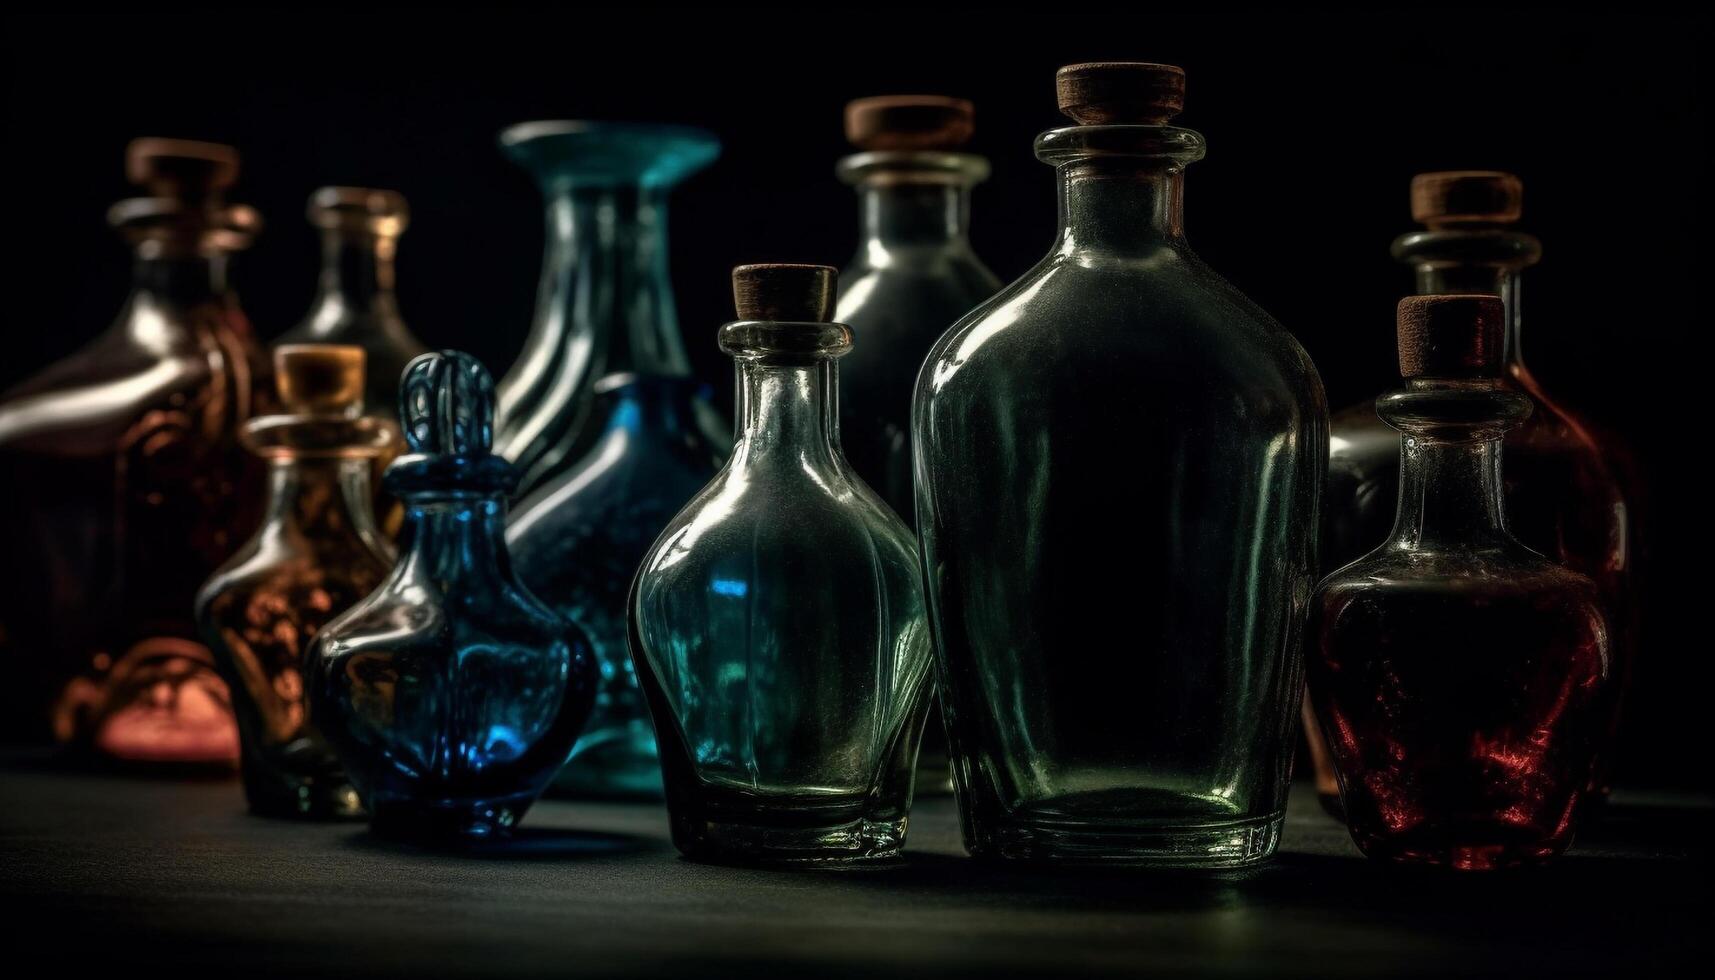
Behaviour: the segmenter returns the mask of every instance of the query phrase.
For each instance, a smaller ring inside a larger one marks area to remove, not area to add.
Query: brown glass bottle
[[[0,552],[6,556],[0,615],[9,664],[16,665],[7,705],[29,735],[50,727],[59,740],[113,759],[144,763],[230,765],[239,751],[227,694],[192,623],[190,602],[200,584],[254,524],[260,470],[238,444],[239,428],[266,395],[267,365],[225,277],[230,255],[247,245],[260,223],[254,210],[222,200],[238,173],[238,155],[230,147],[175,140],[139,139],[127,148],[128,175],[149,194],[114,205],[109,218],[136,250],[133,291],[114,325],[85,348],[5,393],[0,405]]]
[[[1540,241],[1514,228],[1522,212],[1522,184],[1514,175],[1484,171],[1422,173],[1411,182],[1412,217],[1427,227],[1395,239],[1392,255],[1414,268],[1418,294],[1465,292],[1500,296],[1506,311],[1503,352],[1494,374],[1506,387],[1530,399],[1532,414],[1505,435],[1505,488],[1510,530],[1522,543],[1595,581],[1611,628],[1616,683],[1608,686],[1608,736],[1602,743],[1611,748],[1635,649],[1635,538],[1620,449],[1548,394],[1524,362],[1521,347],[1521,273],[1540,259]],[[1387,538],[1398,497],[1400,435],[1378,418],[1374,399],[1337,412],[1332,418],[1330,464],[1325,501],[1323,568],[1335,570],[1369,552]],[[1332,809],[1337,803],[1333,771],[1308,707],[1306,727],[1320,794]],[[1605,797],[1610,760],[1605,754],[1593,772],[1593,798]]]
[[[1609,637],[1597,586],[1585,577],[1521,545],[1507,530],[1502,490],[1502,435],[1531,413],[1531,400],[1497,377],[1501,358],[1503,304],[1491,296],[1420,296],[1401,301],[1399,316],[1400,367],[1409,387],[1378,400],[1380,415],[1403,435],[1396,523],[1381,546],[1324,579],[1312,599],[1307,661],[1310,693],[1327,738],[1347,821],[1355,842],[1370,857],[1475,870],[1538,863],[1562,852],[1571,840],[1576,811],[1606,733]]]
[[[275,377],[286,414],[254,418],[244,426],[245,447],[268,463],[267,501],[260,528],[205,584],[196,601],[196,618],[232,694],[243,749],[242,775],[251,811],[268,816],[341,817],[361,813],[357,793],[345,777],[333,750],[309,723],[305,678],[305,652],[322,626],[377,588],[393,567],[394,553],[373,515],[370,479],[375,459],[395,453],[398,429],[383,418],[361,417],[365,351],[360,347],[340,345],[285,345],[274,350]]]

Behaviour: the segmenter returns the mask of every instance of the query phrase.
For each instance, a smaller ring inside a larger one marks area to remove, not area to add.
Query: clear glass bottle
[[[1524,547],[1506,529],[1501,463],[1503,434],[1530,414],[1531,399],[1500,379],[1505,315],[1498,296],[1410,296],[1399,306],[1400,369],[1409,386],[1377,401],[1381,417],[1402,434],[1397,520],[1384,544],[1323,580],[1314,595],[1308,639],[1309,688],[1335,763],[1345,816],[1358,847],[1373,858],[1475,870],[1539,863],[1563,851],[1571,840],[1575,813],[1605,733],[1609,640],[1597,588],[1591,580]]]
[[[273,344],[346,344],[364,348],[368,365],[363,400],[367,413],[397,422],[398,381],[407,363],[427,350],[403,322],[395,292],[395,259],[400,238],[410,222],[406,199],[396,191],[353,187],[323,187],[313,193],[308,204],[308,221],[323,233],[323,256],[319,288],[310,312],[302,322],[275,340]]]
[[[721,328],[720,346],[737,361],[739,421],[734,457],[668,526],[640,566],[630,600],[631,647],[658,734],[673,838],[681,852],[695,859],[738,862],[849,861],[889,857],[903,846],[918,746],[929,704],[931,654],[915,548],[909,530],[850,468],[839,447],[836,360],[853,345],[850,328],[832,321],[835,270],[824,266],[762,265],[736,268],[733,285],[740,319]]]
[[[261,223],[253,209],[223,201],[238,175],[238,155],[228,146],[147,137],[127,147],[127,173],[149,196],[118,202],[108,217],[135,249],[133,290],[113,326],[83,348],[0,397],[0,549],[7,572],[0,593],[0,641],[7,649],[7,719],[27,719],[28,735],[48,732],[78,750],[126,763],[229,767],[238,759],[238,739],[226,693],[191,616],[191,601],[200,585],[255,524],[261,468],[239,445],[240,427],[270,395],[266,360],[226,279],[230,256],[247,245]]]
[[[1316,370],[1294,338],[1194,255],[1183,235],[1183,172],[1205,149],[1199,133],[1166,124],[1182,105],[1184,73],[1170,66],[1103,62],[1061,69],[1058,102],[1079,125],[1044,133],[1036,142],[1037,156],[1058,168],[1060,232],[1051,252],[1034,269],[954,326],[934,347],[918,381],[914,417],[919,533],[940,668],[941,689],[967,849],[979,857],[1182,866],[1239,866],[1273,854],[1282,824],[1301,681],[1299,637],[1315,570],[1315,534],[1327,439],[1325,403]]]
[[[603,678],[593,715],[553,790],[583,797],[660,797],[663,788],[654,737],[625,643],[625,591],[642,555],[671,518],[715,473],[731,448],[702,385],[691,377],[676,319],[667,267],[666,202],[670,187],[714,160],[719,147],[713,135],[685,127],[595,123],[524,123],[503,133],[503,146],[536,175],[548,200],[549,240],[535,327],[519,361],[501,385],[498,452],[514,460],[527,475],[508,537],[518,573],[549,605],[579,624],[594,642]]]
[[[929,348],[950,325],[1001,288],[1002,282],[976,257],[969,238],[971,190],[990,173],[986,158],[961,151],[973,132],[973,108],[968,101],[938,96],[889,96],[855,100],[846,107],[846,135],[858,152],[839,161],[837,176],[857,189],[860,206],[860,240],[856,255],[841,273],[836,321],[849,325],[860,341],[841,362],[841,406],[845,451],[854,468],[908,524],[914,522],[915,508],[909,438],[912,388]]]
[[[1393,256],[1414,268],[1417,294],[1465,292],[1501,296],[1507,312],[1503,360],[1497,375],[1507,386],[1531,399],[1533,413],[1505,435],[1507,459],[1505,491],[1512,533],[1525,545],[1594,580],[1603,596],[1613,634],[1616,683],[1607,687],[1610,737],[1602,744],[1610,749],[1635,651],[1635,533],[1625,486],[1621,450],[1548,394],[1522,360],[1520,275],[1541,257],[1539,240],[1514,228],[1522,212],[1522,184],[1514,175],[1488,171],[1422,173],[1411,182],[1412,214],[1427,229],[1403,235],[1393,243]],[[1338,569],[1387,539],[1397,499],[1400,435],[1379,419],[1373,398],[1333,415],[1323,550],[1326,569]],[[1333,772],[1317,726],[1312,717],[1306,726],[1324,804],[1334,810],[1338,802]],[[1611,759],[1605,754],[1593,774],[1593,801],[1606,795]]]
[[[399,432],[388,420],[362,416],[365,353],[362,347],[337,345],[286,345],[275,348],[275,378],[285,414],[252,419],[244,428],[244,443],[268,465],[267,498],[262,522],[251,539],[210,578],[196,598],[196,619],[231,692],[241,738],[243,783],[250,809],[260,815],[323,818],[361,814],[359,801],[330,746],[308,722],[307,653],[310,642],[327,622],[373,591],[387,575],[396,556],[373,517],[371,472],[376,459],[394,453]]]
[[[513,574],[503,535],[508,498],[518,480],[515,468],[492,452],[493,383],[482,365],[468,355],[452,351],[422,355],[409,365],[401,382],[400,411],[409,452],[388,467],[387,486],[407,507],[399,561],[379,588],[323,628],[310,651],[312,722],[335,748],[378,833],[446,841],[492,838],[509,833],[559,768],[590,713],[597,673],[591,646],[581,631],[535,598]]]

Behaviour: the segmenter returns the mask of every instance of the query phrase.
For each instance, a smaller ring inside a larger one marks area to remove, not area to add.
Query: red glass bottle
[[[1495,376],[1503,385],[1529,399],[1534,411],[1504,436],[1507,459],[1504,490],[1512,533],[1525,545],[1592,579],[1599,589],[1611,629],[1616,682],[1608,690],[1606,750],[1613,745],[1623,695],[1635,654],[1636,538],[1621,448],[1551,396],[1523,361],[1521,342],[1521,274],[1541,258],[1541,242],[1514,227],[1522,213],[1522,183],[1512,174],[1486,171],[1420,173],[1411,183],[1411,214],[1426,228],[1400,236],[1392,245],[1393,257],[1413,267],[1418,294],[1479,293],[1500,296],[1506,311],[1504,338]],[[1332,571],[1362,556],[1388,538],[1398,492],[1400,435],[1378,418],[1373,399],[1337,412],[1331,419],[1330,467],[1325,496],[1323,567]],[[1337,804],[1332,766],[1312,717],[1305,726],[1324,804]],[[1594,799],[1606,796],[1611,758],[1605,754],[1591,774]]]
[[[225,278],[229,255],[247,244],[260,224],[254,210],[222,201],[238,172],[238,155],[229,147],[175,140],[139,139],[128,147],[128,173],[149,195],[115,204],[109,218],[136,249],[133,291],[114,325],[88,346],[6,393],[0,401],[0,551],[4,555],[5,587],[0,590],[0,638],[9,664],[8,708],[27,737],[50,727],[59,740],[107,757],[132,762],[231,766],[239,747],[227,693],[192,622],[191,602],[199,586],[255,524],[260,468],[239,446],[238,431],[266,390],[267,366]]]
[[[1400,491],[1394,527],[1383,545],[1324,579],[1313,596],[1307,662],[1309,688],[1335,766],[1346,820],[1357,845],[1370,857],[1475,870],[1537,863],[1561,853],[1571,841],[1575,813],[1605,736],[1610,639],[1598,587],[1589,579],[1525,547],[1508,533],[1502,510],[1502,438],[1532,412],[1530,399],[1496,377],[1502,357],[1504,311],[1498,296],[1410,296],[1399,306],[1400,369],[1409,386],[1378,400],[1378,413],[1401,434]]]

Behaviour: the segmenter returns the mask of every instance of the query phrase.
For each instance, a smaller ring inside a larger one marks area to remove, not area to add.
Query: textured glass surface
[[[861,236],[857,253],[841,274],[836,320],[851,327],[858,342],[841,363],[841,416],[843,449],[856,472],[909,524],[914,521],[915,509],[909,436],[912,392],[920,367],[933,344],[952,324],[1001,288],[1002,283],[975,255],[968,236],[971,187],[987,175],[988,163],[980,157],[959,153],[890,151],[854,154],[840,162],[839,175],[859,189]]]
[[[267,398],[268,367],[226,279],[230,251],[244,247],[257,219],[247,207],[220,207],[217,195],[199,209],[168,198],[135,199],[116,205],[111,218],[137,249],[132,292],[113,326],[88,345],[0,397],[0,541],[5,587],[0,589],[0,649],[10,667],[1,726],[32,740],[52,736],[81,750],[129,763],[229,767],[238,757],[238,739],[226,693],[190,613],[196,589],[257,523],[262,467],[238,445],[239,427]]]
[[[590,645],[576,626],[562,619],[528,592],[513,574],[504,540],[506,501],[517,474],[504,460],[489,454],[492,384],[483,368],[466,354],[426,354],[407,369],[400,408],[410,452],[388,468],[388,487],[407,507],[400,560],[381,587],[325,628],[312,647],[312,720],[336,748],[378,831],[408,836],[470,838],[509,833],[558,769],[582,727],[594,697],[596,669]]]
[[[1506,434],[1505,491],[1510,532],[1529,547],[1592,579],[1600,590],[1612,629],[1616,683],[1607,687],[1609,733],[1603,747],[1611,747],[1635,653],[1636,547],[1633,518],[1622,479],[1625,461],[1621,451],[1547,393],[1522,359],[1520,273],[1541,255],[1536,238],[1507,228],[1415,232],[1401,237],[1394,244],[1394,256],[1417,267],[1417,293],[1473,292],[1502,296],[1507,312],[1506,361],[1502,378],[1511,389],[1527,396],[1535,408],[1529,418]],[[1398,496],[1400,437],[1378,417],[1373,399],[1335,413],[1331,427],[1330,467],[1325,502],[1324,569],[1338,569],[1384,542],[1393,523]],[[1328,804],[1335,779],[1325,751],[1318,751],[1317,782]],[[1610,760],[1605,754],[1594,774],[1593,788],[1605,796]],[[1313,750],[1322,750],[1319,731],[1313,723],[1306,728]]]
[[[851,860],[890,856],[903,844],[918,744],[929,701],[931,656],[914,544],[905,525],[859,479],[839,452],[833,358],[850,344],[845,328],[829,324],[738,323],[723,331],[723,347],[739,361],[740,428],[733,458],[668,526],[642,563],[632,595],[632,647],[658,734],[675,844],[689,856],[718,860]],[[777,334],[824,330],[825,343],[814,357],[771,355]]]
[[[1495,382],[1455,383],[1419,382],[1382,400],[1382,412],[1405,433],[1396,524],[1383,545],[1325,579],[1315,595],[1308,644],[1309,691],[1323,726],[1354,840],[1371,857],[1476,870],[1540,862],[1563,851],[1571,841],[1575,812],[1606,730],[1609,638],[1595,584],[1525,548],[1507,533],[1502,515],[1501,425],[1529,412],[1528,400]]]
[[[682,126],[541,121],[512,127],[501,136],[506,152],[536,175],[548,204],[548,245],[534,328],[522,355],[501,384],[497,449],[525,472],[509,538],[519,576],[549,605],[581,626],[594,644],[603,677],[594,715],[553,789],[577,796],[660,797],[661,783],[654,738],[625,644],[625,591],[643,554],[672,516],[711,478],[730,449],[730,438],[709,403],[706,389],[690,379],[667,269],[666,206],[669,189],[716,158],[720,146],[711,134]]]
[[[269,460],[268,499],[262,523],[250,540],[213,575],[196,598],[196,619],[230,691],[239,726],[245,794],[253,812],[273,816],[342,817],[360,813],[357,794],[346,779],[330,746],[308,722],[307,654],[311,641],[326,623],[375,589],[391,569],[395,555],[373,518],[370,474],[375,457],[393,452],[397,430],[377,420],[297,415],[260,418],[247,426],[246,445]]]
[[[1038,156],[1059,168],[1061,233],[1050,254],[1033,270],[956,325],[935,345],[918,383],[914,416],[919,532],[966,846],[975,856],[1213,866],[1246,864],[1273,853],[1282,820],[1300,686],[1299,636],[1314,572],[1314,532],[1326,452],[1326,414],[1319,379],[1296,340],[1190,252],[1181,230],[1182,168],[1204,152],[1200,135],[1171,126],[1089,126],[1050,131],[1037,140]]]

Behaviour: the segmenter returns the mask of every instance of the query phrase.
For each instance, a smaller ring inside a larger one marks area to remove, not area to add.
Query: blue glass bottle
[[[857,477],[839,448],[835,360],[852,346],[850,328],[832,322],[834,270],[824,266],[746,266],[733,273],[740,320],[721,328],[721,347],[737,360],[740,422],[734,457],[662,533],[639,569],[631,599],[631,649],[657,731],[674,842],[690,858],[733,862],[856,861],[887,857],[903,846],[919,741],[929,705],[931,654],[915,548],[908,527]]]
[[[674,310],[665,239],[667,194],[676,183],[713,161],[720,147],[712,134],[682,126],[536,121],[513,127],[501,136],[507,151],[537,177],[548,203],[549,238],[535,326],[524,353],[501,385],[498,448],[525,471],[520,500],[507,535],[519,575],[542,600],[581,626],[594,644],[602,676],[594,713],[554,789],[575,796],[659,798],[661,777],[652,730],[625,647],[624,592],[645,551],[669,520],[715,473],[731,446],[703,386],[691,377]]]
[[[400,412],[410,453],[394,462],[385,475],[388,488],[407,508],[399,561],[381,587],[323,629],[311,651],[313,722],[335,747],[378,832],[421,838],[481,839],[507,833],[548,784],[584,725],[594,698],[596,671],[591,646],[580,630],[533,597],[514,576],[503,536],[508,497],[517,480],[516,469],[490,452],[493,385],[485,369],[470,356],[451,351],[421,355],[408,366],[401,383]]]

